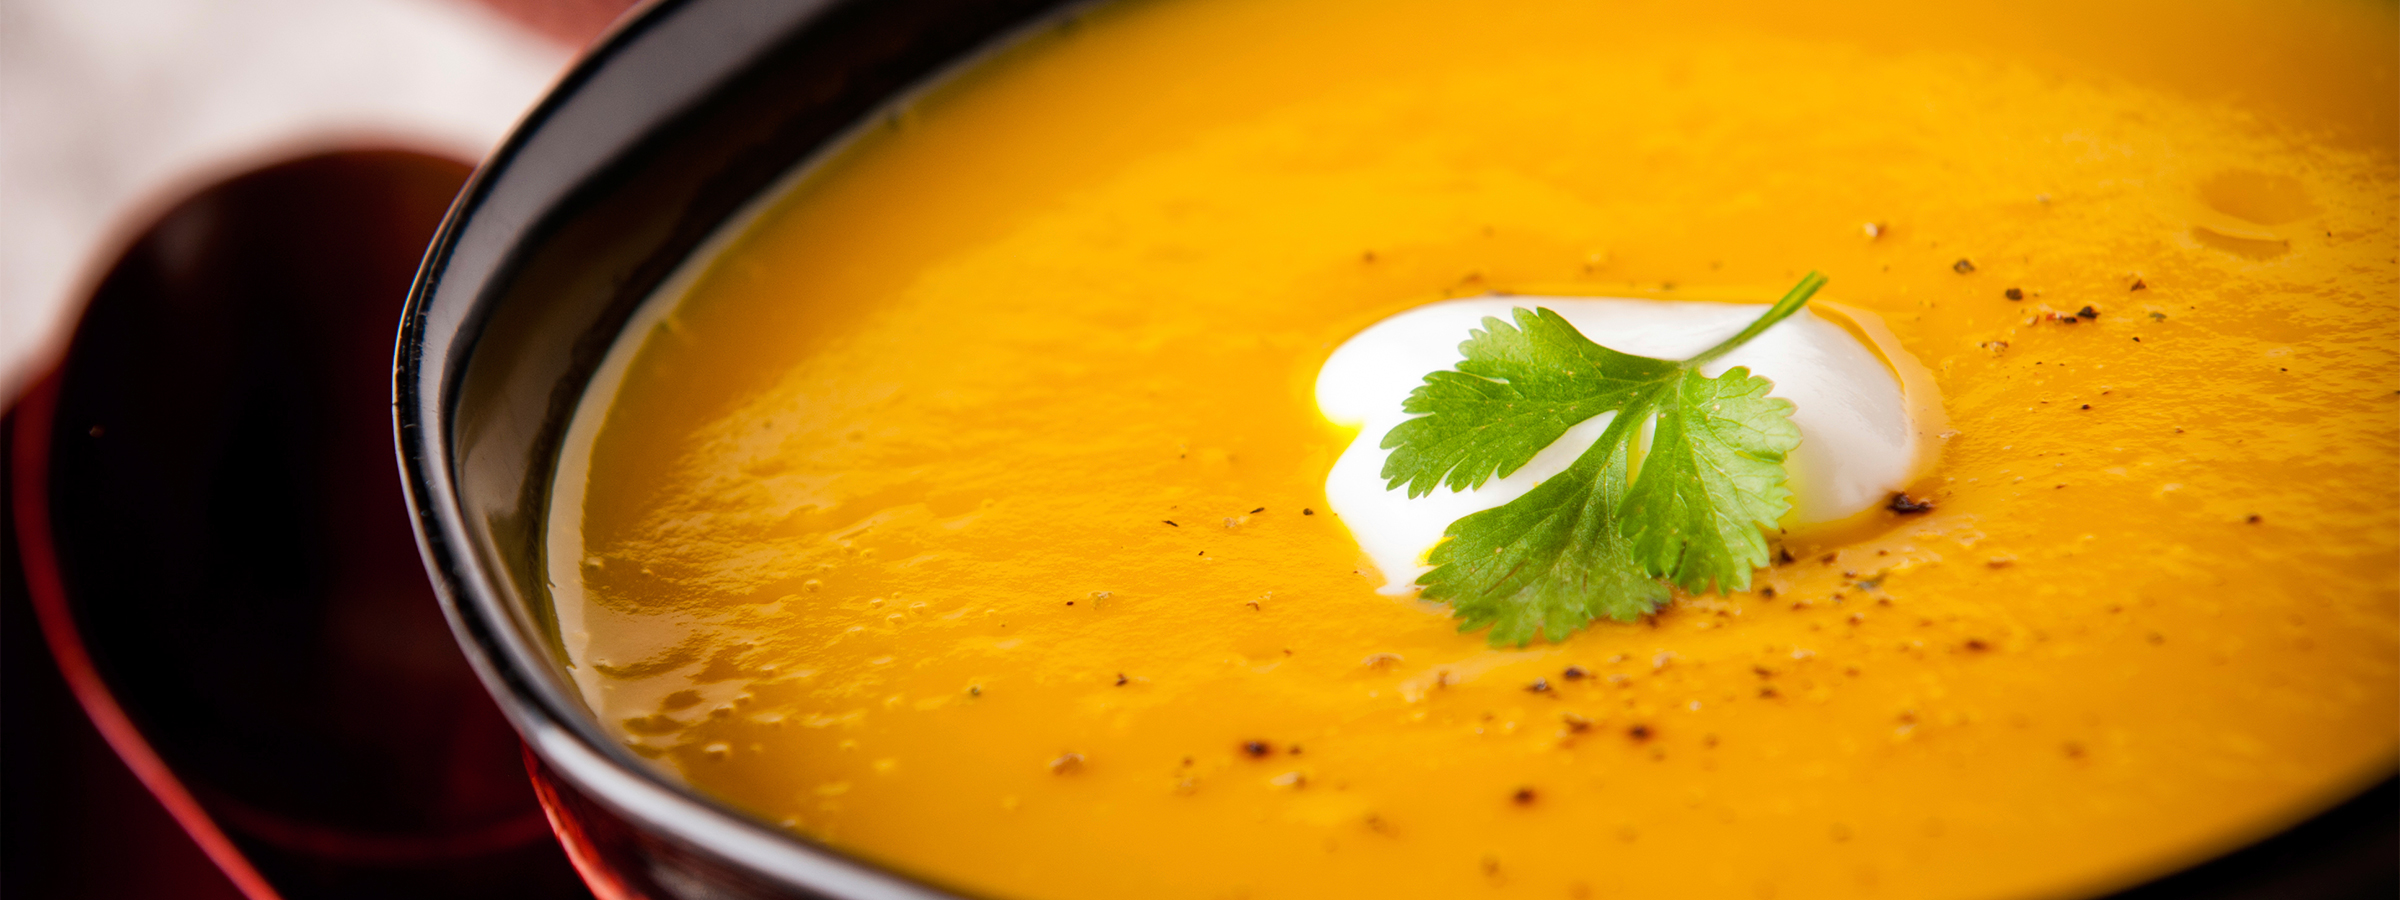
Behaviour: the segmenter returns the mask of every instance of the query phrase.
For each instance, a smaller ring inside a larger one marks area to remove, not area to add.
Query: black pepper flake
[[[2090,404],[2086,403],[2081,405],[2080,409],[2084,410],[2088,410],[2092,408]]]
[[[1952,264],[1953,271],[1960,274],[1967,274],[1976,271],[1976,267],[1968,258],[1960,258]]]
[[[1171,527],[1180,527],[1177,523],[1171,520],[1160,520],[1165,524],[1169,525]]]
[[[2250,524],[2258,524],[2263,522],[2263,516],[2256,514],[2246,516],[2245,523]]]
[[[1990,649],[1989,645],[1981,639],[1970,639],[1963,645],[1965,649],[1971,652],[1983,652]]]
[[[1645,742],[1653,737],[1653,731],[1646,724],[1637,724],[1630,727],[1626,732],[1628,737],[1637,742]]]
[[[1253,758],[1263,758],[1273,753],[1273,748],[1268,742],[1257,740],[1245,741],[1241,746],[1242,752]]]
[[[1532,805],[1538,797],[1535,790],[1529,787],[1521,787],[1512,794],[1512,801],[1519,805]]]
[[[1313,508],[1303,508],[1303,516],[1313,516],[1314,514]]]
[[[1562,674],[1565,679],[1570,680],[1580,680],[1588,676],[1588,671],[1579,666],[1570,665],[1564,669]]]
[[[2076,312],[2075,316],[2085,319],[2095,319],[2099,317],[2099,313],[2092,305],[2086,305]]]
[[[1260,507],[1250,511],[1250,514],[1257,514],[1262,513],[1267,509],[1264,507]]]
[[[2134,291],[2139,291],[2147,289],[2146,283],[2140,278],[2136,278],[2133,282],[2129,290]]]
[[[1905,515],[1926,513],[1934,509],[1934,504],[1928,499],[1913,498],[1903,492],[1894,492],[1887,505],[1889,511]]]
[[[1796,560],[1787,548],[1779,548],[1778,555],[1778,564],[1788,564],[1792,563]]]
[[[1129,683],[1129,678],[1122,672],[1116,674],[1114,686],[1123,686]]]
[[[1528,691],[1538,693],[1548,693],[1552,688],[1546,678],[1537,678],[1526,688]]]
[[[2024,298],[2024,294],[2022,290],[2016,287],[2012,287],[2007,289],[2003,292],[2006,299],[2013,301],[2020,301]]]
[[[1761,598],[1768,599],[1773,599],[1776,595],[1776,589],[1771,586],[1763,586],[1759,588],[1758,593]]]

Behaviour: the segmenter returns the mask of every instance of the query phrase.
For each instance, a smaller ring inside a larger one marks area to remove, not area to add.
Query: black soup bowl
[[[395,361],[394,414],[399,457],[419,544],[454,631],[489,690],[525,740],[538,792],[571,859],[602,898],[950,898],[963,894],[869,866],[743,816],[663,776],[605,736],[564,672],[540,557],[548,491],[561,436],[591,374],[635,308],[742,206],[896,97],[1017,33],[1054,25],[1072,12],[1057,0],[668,0],[641,10],[577,65],[468,182],[433,242],[403,314]]]
[[[394,412],[398,453],[421,549],[453,630],[488,689],[524,739],[536,788],[556,833],[585,879],[602,898],[845,898],[851,900],[958,898],[966,892],[865,863],[748,817],[669,778],[607,737],[564,672],[541,559],[548,493],[561,439],[588,381],[636,307],[747,204],[902,96],[1016,36],[1071,24],[1080,4],[1055,0],[668,0],[648,6],[581,61],[466,185],[431,247],[405,309],[395,361]],[[2391,896],[2396,792],[2388,780],[2348,803],[2269,840],[2122,894],[2121,898]]]

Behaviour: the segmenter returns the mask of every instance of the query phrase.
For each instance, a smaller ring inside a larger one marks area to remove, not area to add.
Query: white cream
[[[1568,467],[1602,433],[1613,413],[1579,424],[1513,474],[1462,492],[1440,487],[1414,500],[1402,490],[1388,490],[1380,473],[1390,451],[1379,448],[1387,432],[1408,418],[1401,404],[1428,372],[1454,367],[1463,357],[1457,348],[1486,316],[1509,320],[1512,307],[1548,307],[1563,316],[1589,339],[1617,351],[1664,359],[1688,358],[1737,333],[1769,307],[1727,303],[1510,296],[1455,300],[1414,308],[1372,325],[1337,348],[1320,372],[1315,391],[1322,414],[1337,424],[1361,427],[1358,436],[1334,465],[1327,482],[1328,501],[1387,580],[1383,593],[1406,594],[1426,569],[1422,559],[1456,518],[1506,503]],[[1787,528],[1840,520],[1887,501],[1920,471],[1939,409],[1928,397],[1909,397],[1900,369],[1923,371],[1897,346],[1868,347],[1849,330],[1811,310],[1786,320],[1702,369],[1712,377],[1739,365],[1775,383],[1770,395],[1791,400],[1802,441],[1786,460],[1794,506],[1781,523]]]

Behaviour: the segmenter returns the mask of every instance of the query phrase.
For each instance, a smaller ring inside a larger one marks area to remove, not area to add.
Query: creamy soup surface
[[[635,320],[576,419],[555,489],[548,550],[563,654],[603,727],[676,778],[792,833],[968,893],[1012,898],[1855,897],[2085,896],[2159,873],[2296,820],[2391,770],[2400,746],[2400,163],[2393,6],[2367,2],[1689,3],[1142,0],[1105,7],[1031,36],[888,115],[767,202]],[[1678,597],[1655,617],[1500,650],[1416,597],[1392,596],[1324,495],[1328,471],[1355,434],[1323,417],[1311,391],[1332,349],[1387,316],[1446,299],[1502,294],[1768,303],[1809,269],[1832,277],[1822,298],[1873,317],[1932,377],[1948,420],[1934,464],[1908,488],[1935,508],[1787,532],[1750,592]]]

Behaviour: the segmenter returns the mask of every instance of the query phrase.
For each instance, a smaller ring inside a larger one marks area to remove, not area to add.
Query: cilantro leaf
[[[1460,348],[1466,358],[1452,371],[1433,372],[1404,402],[1403,411],[1422,416],[1405,421],[1385,435],[1380,448],[1393,450],[1381,472],[1391,490],[1406,482],[1410,498],[1428,495],[1438,483],[1457,491],[1480,487],[1492,477],[1511,475],[1576,424],[1621,407],[1651,383],[1678,371],[1674,363],[1623,354],[1590,341],[1554,311],[1513,309],[1516,326],[1489,316]]]
[[[1770,561],[1764,535],[1791,506],[1783,465],[1786,455],[1800,443],[1799,429],[1788,420],[1794,403],[1766,396],[1773,384],[1738,366],[1714,379],[1686,370],[1669,389],[1674,399],[1661,404],[1651,450],[1620,508],[1622,529],[1646,572],[1667,577],[1689,592],[1748,589],[1752,570]]]
[[[1488,317],[1460,348],[1465,358],[1454,370],[1431,373],[1406,401],[1404,411],[1422,414],[1395,427],[1385,438],[1387,488],[1422,496],[1441,484],[1460,491],[1512,473],[1578,423],[1605,413],[1616,413],[1599,438],[1566,470],[1507,504],[1453,521],[1427,560],[1435,567],[1418,579],[1424,598],[1449,602],[1464,632],[1489,627],[1492,645],[1524,645],[1537,636],[1556,642],[1599,617],[1625,621],[1657,610],[1669,597],[1667,582],[1693,592],[1748,588],[1752,571],[1769,560],[1764,534],[1791,504],[1782,463],[1799,442],[1790,402],[1767,396],[1773,384],[1738,367],[1712,379],[1698,370],[1802,309],[1826,279],[1812,272],[1744,331],[1680,363],[1619,353],[1591,342],[1551,309],[1513,309],[1514,324]]]
[[[1436,569],[1421,580],[1423,598],[1450,602],[1464,632],[1490,626],[1493,645],[1523,645],[1536,636],[1558,642],[1598,617],[1627,620],[1652,611],[1669,597],[1667,588],[1646,572],[1615,525],[1613,511],[1626,494],[1629,443],[1623,435],[1640,416],[1628,413],[1613,421],[1600,439],[1568,468],[1507,505],[1462,517],[1448,529],[1451,537],[1428,554]]]

